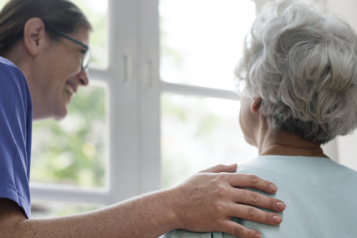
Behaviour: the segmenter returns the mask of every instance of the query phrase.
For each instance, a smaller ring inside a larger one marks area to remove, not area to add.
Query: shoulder
[[[174,230],[170,232],[165,234],[164,236],[158,238],[223,238],[222,233],[216,232],[213,233],[209,232],[202,233],[198,232],[192,232],[184,230]]]
[[[23,84],[27,84],[26,80],[22,72],[15,64],[8,60],[0,56],[0,79],[2,84],[6,83],[11,84],[15,83],[16,84],[18,83]]]
[[[17,67],[11,62],[11,61],[7,59],[0,56],[0,66]]]
[[[317,157],[293,156],[262,156],[241,164],[240,164],[237,171],[239,173],[257,173],[256,175],[264,174],[268,174],[271,176],[285,177],[301,179],[310,179],[316,180],[325,179],[329,179],[348,176],[357,176],[357,172],[333,161],[327,158]]]
[[[1,98],[5,98],[8,100],[11,98],[16,98],[19,96],[24,99],[28,98],[30,95],[30,93],[27,82],[22,72],[15,64],[8,60],[2,57],[0,57],[0,86],[1,84],[0,91],[0,96]]]
[[[11,61],[0,56],[0,74],[4,74],[14,72],[14,73],[21,72],[19,68],[13,63]]]

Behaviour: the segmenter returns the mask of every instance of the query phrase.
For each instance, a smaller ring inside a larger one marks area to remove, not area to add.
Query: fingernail
[[[285,207],[284,203],[281,202],[277,202],[277,207],[279,210],[283,210]]]
[[[276,223],[280,223],[282,221],[281,217],[277,216],[273,216],[273,221]]]
[[[255,238],[262,238],[262,235],[258,233],[255,235]]]
[[[276,185],[272,184],[271,183],[271,188],[272,192],[276,192],[277,190],[277,189]]]

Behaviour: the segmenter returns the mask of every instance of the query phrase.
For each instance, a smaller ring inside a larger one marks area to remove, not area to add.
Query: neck
[[[3,57],[11,61],[12,62],[21,70],[25,77],[27,81],[31,81],[31,65],[28,64],[28,55],[23,53],[27,51],[25,47],[21,41],[18,41]]]
[[[42,104],[40,103],[42,99],[35,95],[40,95],[37,92],[38,85],[36,85],[36,79],[35,81],[33,75],[33,71],[34,65],[30,62],[33,62],[33,60],[29,54],[23,52],[27,52],[27,50],[22,42],[23,41],[18,41],[7,53],[2,56],[15,64],[22,72],[28,84],[31,94],[33,106],[33,121],[41,119],[41,107],[37,106]]]
[[[262,118],[259,129],[256,134],[256,144],[258,148],[260,156],[265,155],[277,155],[298,156],[321,157],[329,158],[324,154],[320,144],[309,141],[304,139],[300,136],[293,133],[288,132],[284,131],[276,131],[271,129],[267,124],[265,118]]]

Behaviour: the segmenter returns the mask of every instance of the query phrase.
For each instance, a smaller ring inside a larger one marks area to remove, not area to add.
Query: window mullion
[[[139,15],[139,20],[138,43],[140,64],[139,68],[140,72],[139,97],[140,97],[139,120],[140,135],[139,140],[140,161],[139,168],[139,172],[140,192],[143,193],[159,189],[161,186],[161,182],[160,133],[160,91],[159,68],[159,60],[160,55],[159,50],[159,34],[160,36],[159,25],[158,0],[140,0]]]
[[[110,190],[113,198],[113,202],[118,202],[139,194],[139,183],[138,178],[139,174],[138,167],[139,160],[138,155],[139,151],[138,142],[139,133],[138,128],[138,97],[137,82],[138,74],[136,69],[137,65],[137,38],[136,34],[138,26],[138,22],[137,18],[138,12],[138,0],[109,0],[109,73],[115,77],[109,82],[110,100],[110,160],[109,167],[110,173],[109,177],[110,183]]]

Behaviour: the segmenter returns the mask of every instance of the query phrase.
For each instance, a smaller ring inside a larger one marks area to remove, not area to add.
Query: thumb
[[[216,173],[225,172],[232,173],[236,172],[238,166],[237,165],[237,164],[228,165],[224,165],[220,164],[221,165],[217,165],[213,167],[211,167],[207,169],[200,171],[200,173],[208,172],[209,173]]]

